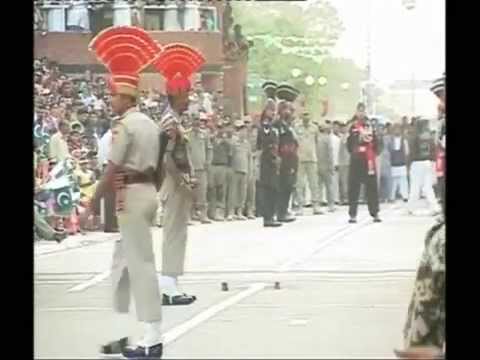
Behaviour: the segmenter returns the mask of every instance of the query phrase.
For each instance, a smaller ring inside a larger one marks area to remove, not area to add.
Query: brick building
[[[35,14],[39,19],[34,36],[34,57],[46,57],[58,63],[63,71],[72,74],[84,73],[87,69],[95,73],[105,73],[105,69],[87,49],[89,42],[101,29],[114,25],[135,25],[144,27],[160,44],[175,42],[183,42],[201,51],[206,59],[206,63],[200,71],[199,77],[206,91],[223,91],[224,111],[228,114],[235,113],[242,114],[246,113],[247,79],[247,58],[245,49],[241,50],[236,45],[230,30],[234,21],[231,14],[231,8],[227,1],[185,1],[184,10],[178,11],[178,1],[130,1],[122,0],[100,1],[83,1],[79,0],[73,6],[68,1],[35,1]],[[152,68],[148,68],[142,73],[140,86],[144,89],[154,88],[163,92],[164,88],[163,78]]]

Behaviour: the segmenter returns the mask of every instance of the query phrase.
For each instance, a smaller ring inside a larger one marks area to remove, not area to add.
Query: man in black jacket
[[[360,190],[360,186],[363,182],[366,188],[366,192],[368,208],[370,215],[374,218],[374,222],[382,222],[378,216],[379,210],[378,188],[376,158],[381,150],[381,146],[376,134],[375,130],[367,117],[365,113],[365,106],[362,102],[357,105],[357,111],[355,115],[352,119],[353,123],[350,129],[347,144],[348,150],[351,155],[350,159],[348,192],[349,202],[349,214],[350,218],[349,223],[356,223]]]

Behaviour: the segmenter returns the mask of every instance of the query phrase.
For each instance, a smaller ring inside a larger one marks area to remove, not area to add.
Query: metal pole
[[[367,58],[367,76],[366,99],[367,111],[370,115],[372,112],[373,105],[372,103],[373,99],[371,91],[372,76],[371,59],[371,0],[367,0]]]
[[[415,66],[414,68],[415,60],[415,50],[412,45],[411,70],[411,110],[412,116],[415,116],[415,91],[416,87],[415,80]],[[416,0],[402,0],[403,5],[411,14],[411,36],[410,34],[411,43],[414,44],[415,38],[415,30],[413,25],[414,19],[413,15],[413,11],[416,5]]]

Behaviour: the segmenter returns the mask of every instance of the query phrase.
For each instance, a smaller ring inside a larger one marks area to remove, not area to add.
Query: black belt
[[[220,163],[215,163],[211,165],[215,166],[228,166],[228,164]]]
[[[152,185],[155,181],[154,176],[153,174],[137,173],[130,173],[126,175],[125,176],[125,184],[147,183],[152,183]]]

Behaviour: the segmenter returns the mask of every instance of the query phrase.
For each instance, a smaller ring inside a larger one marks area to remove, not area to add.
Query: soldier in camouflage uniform
[[[442,350],[445,344],[445,247],[446,241],[445,224],[442,220],[441,224],[436,224],[428,233],[425,240],[425,247],[417,273],[413,294],[408,311],[407,320],[404,330],[404,345],[407,349],[412,347],[423,346],[432,346]]]
[[[404,329],[404,341],[405,351],[394,351],[398,357],[412,359],[441,357],[445,348],[445,297],[446,275],[446,240],[445,221],[443,216],[439,222],[428,232],[425,241],[425,248],[418,268],[412,298],[408,310],[407,320]],[[445,96],[444,78],[434,84],[431,89],[444,106]]]

